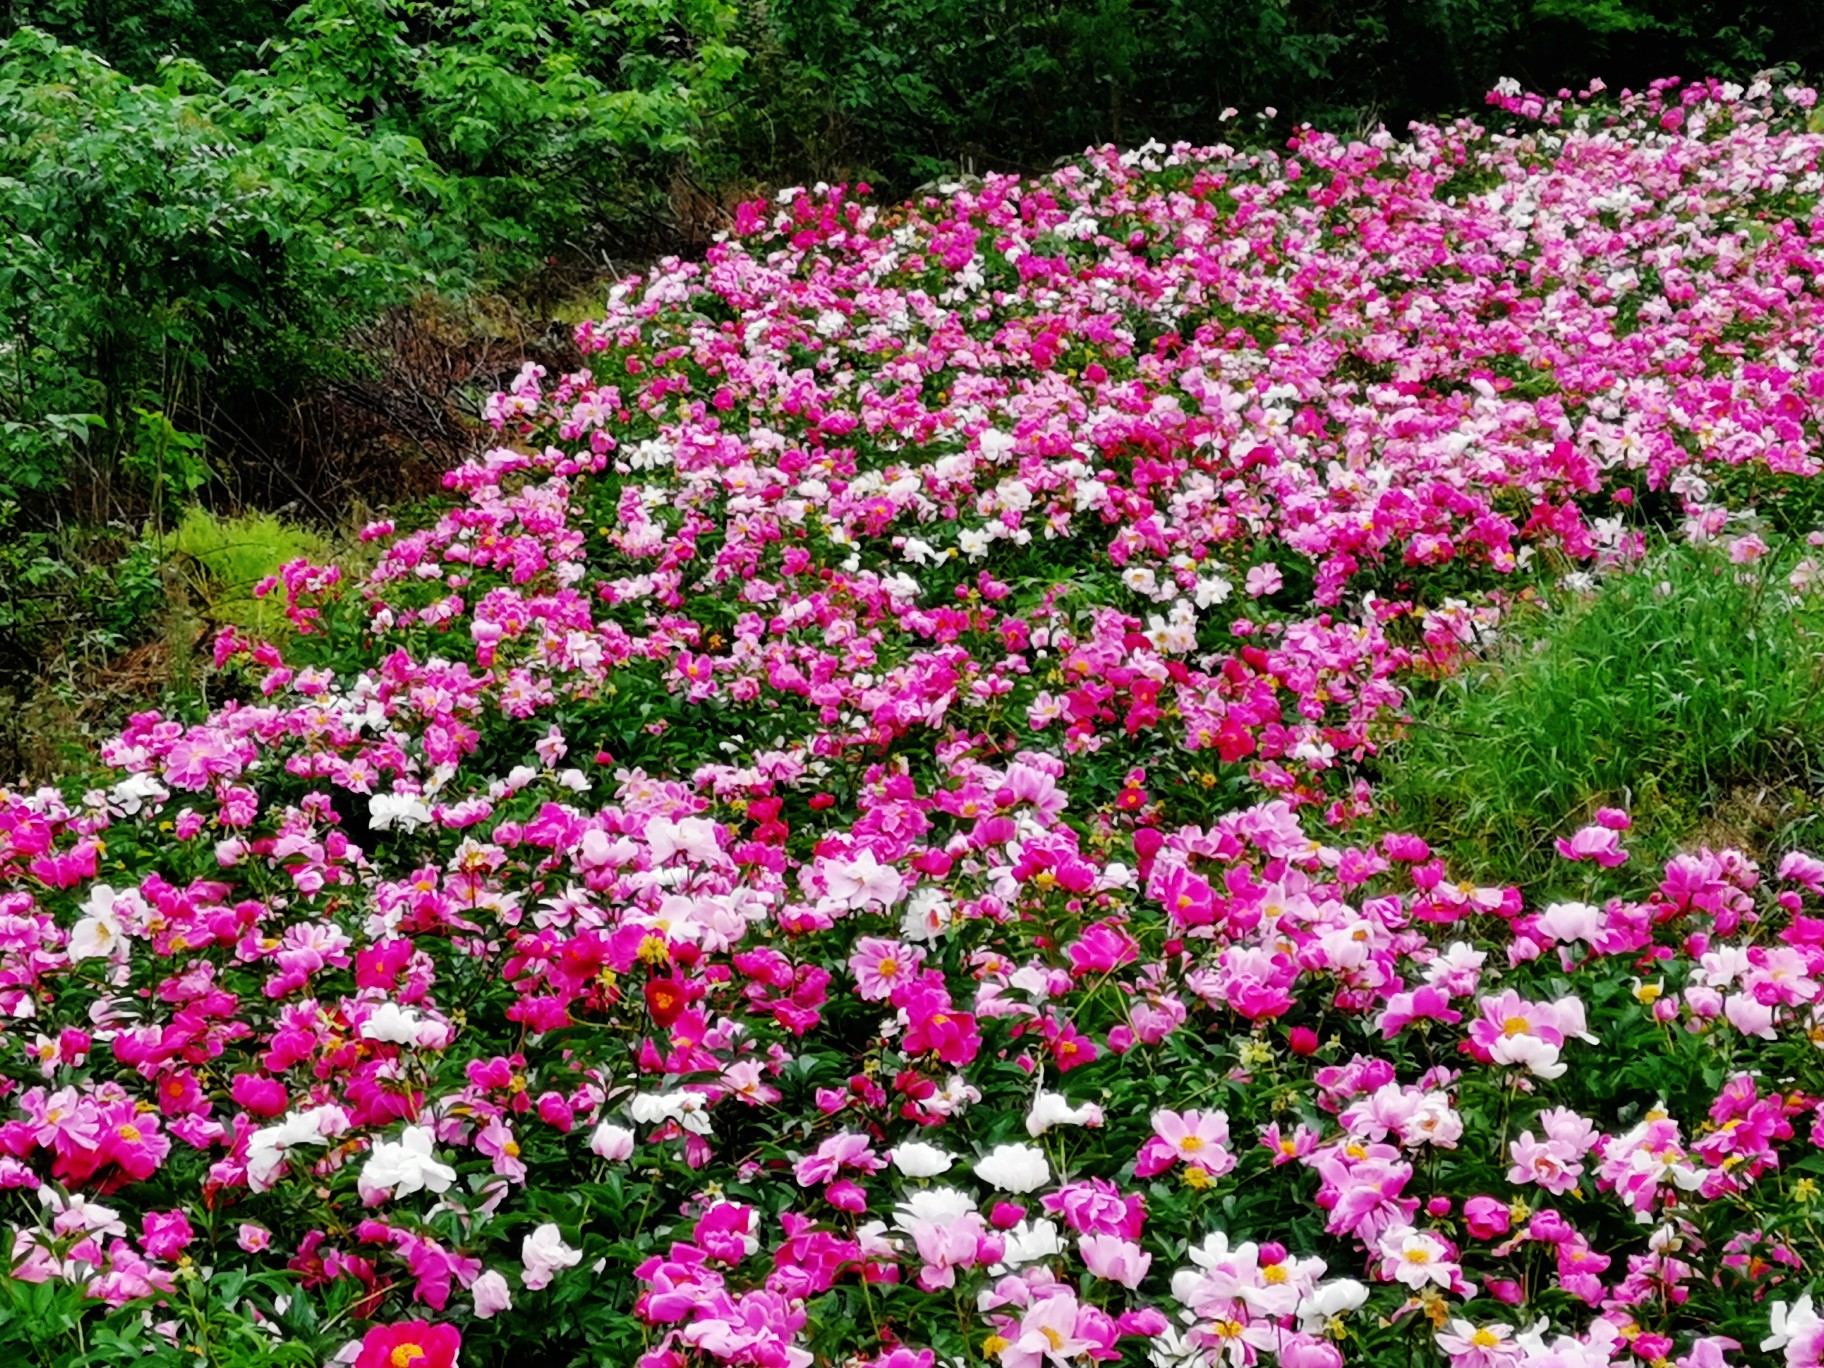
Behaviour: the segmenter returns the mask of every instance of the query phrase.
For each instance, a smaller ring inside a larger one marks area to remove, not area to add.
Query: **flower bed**
[[[1103,151],[1038,182],[995,179],[883,211],[827,189],[753,206],[702,263],[667,262],[580,330],[590,369],[554,380],[532,367],[489,406],[500,447],[447,479],[452,505],[424,529],[372,528],[383,556],[363,583],[299,562],[275,585],[298,632],[275,644],[224,636],[214,711],[138,717],[103,749],[105,784],[0,801],[0,1011],[7,1020],[0,1184],[11,1190],[13,1300],[31,1318],[116,1306],[109,1341],[375,1364],[813,1365],[1186,1363],[1715,1366],[1755,1347],[1818,1363],[1824,1328],[1803,1294],[1817,1262],[1824,860],[1697,849],[1651,872],[1627,864],[1628,814],[1604,808],[1562,842],[1561,878],[1539,890],[1476,886],[1378,814],[1362,767],[1397,730],[1407,682],[1451,670],[1517,596],[1624,567],[1657,537],[1716,540],[1807,594],[1817,571],[1779,533],[1806,530],[1824,383],[1812,354],[1824,267],[1811,91],[1664,85],[1609,105],[1495,96],[1500,134],[1467,122],[1357,142],[1305,131],[1285,151]]]

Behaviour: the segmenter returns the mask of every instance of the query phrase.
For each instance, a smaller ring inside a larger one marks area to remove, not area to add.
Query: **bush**
[[[1745,6],[1681,0],[1482,0],[1421,5],[1382,0],[1348,6],[1324,0],[1067,0],[763,0],[749,0],[745,29],[754,52],[738,112],[740,163],[784,179],[847,179],[863,171],[897,192],[965,170],[1037,169],[1093,145],[1254,140],[1262,134],[1261,110],[1275,108],[1274,131],[1311,119],[1319,125],[1404,128],[1410,120],[1481,108],[1484,93],[1501,77],[1519,77],[1535,90],[1586,86],[1593,77],[1636,88],[1671,73],[1701,72],[1743,80],[1776,62],[1819,59],[1816,26],[1799,0],[1758,0]]]
[[[605,242],[629,236],[629,218],[650,219],[663,204],[672,175],[710,129],[746,53],[736,44],[733,0],[617,0],[585,7],[567,0],[443,0],[427,5],[394,0],[311,0],[293,13],[275,40],[267,83],[304,92],[375,137],[405,137],[422,147],[444,180],[443,208],[481,255],[475,269],[486,279],[509,278],[541,265],[555,252],[593,253]]]
[[[585,9],[556,0],[423,6],[377,0],[317,0],[298,9],[259,46],[262,62],[218,76],[189,54],[151,61],[143,24],[115,34],[139,79],[29,26],[0,45],[0,327],[0,493],[103,518],[195,494],[200,479],[165,488],[145,477],[190,439],[198,460],[269,459],[269,453],[239,451],[243,415],[351,373],[345,340],[387,308],[428,289],[449,292],[525,274],[558,253],[581,255],[659,213],[671,178],[714,119],[744,54],[730,40],[732,8],[718,0],[652,6],[631,1]],[[230,43],[210,50],[218,69],[233,66]],[[54,8],[75,37],[90,29]]]
[[[167,62],[154,85],[135,83],[94,56],[24,28],[0,46],[0,293],[6,304],[8,365],[0,368],[0,494],[48,496],[73,478],[78,508],[98,520],[115,511],[117,494],[139,508],[163,491],[146,488],[144,476],[186,446],[168,414],[190,431],[206,423],[221,375],[232,361],[260,376],[260,353],[288,335],[303,335],[327,350],[345,327],[426,281],[426,262],[444,259],[438,232],[425,221],[440,192],[434,168],[408,135],[364,132],[303,90],[257,83],[223,85],[190,61]],[[123,465],[138,460],[137,484],[117,489]]]

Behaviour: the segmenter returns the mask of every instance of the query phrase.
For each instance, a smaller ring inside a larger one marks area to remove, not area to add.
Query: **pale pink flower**
[[[523,1283],[528,1290],[536,1290],[547,1286],[560,1270],[578,1265],[583,1252],[564,1243],[560,1229],[555,1223],[544,1223],[522,1240]]]
[[[827,864],[824,868],[825,885],[831,898],[856,910],[873,903],[885,908],[892,906],[903,893],[903,878],[893,867],[881,865],[871,849],[865,849],[851,860]]]
[[[1079,1251],[1088,1270],[1097,1277],[1116,1282],[1130,1289],[1137,1288],[1151,1264],[1153,1256],[1144,1252],[1139,1245],[1113,1234],[1093,1233],[1080,1236]]]
[[[926,953],[922,948],[883,938],[863,937],[857,942],[848,964],[856,979],[858,995],[865,1001],[879,1001],[888,998],[895,989],[915,977]]]

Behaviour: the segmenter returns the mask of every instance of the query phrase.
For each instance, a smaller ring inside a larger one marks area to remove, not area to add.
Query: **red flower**
[[[646,983],[643,990],[648,1009],[655,1023],[662,1028],[668,1028],[676,1021],[685,1009],[687,999],[682,985],[673,978],[653,978]]]
[[[1130,785],[1122,789],[1116,797],[1116,807],[1123,811],[1137,811],[1146,805],[1149,796],[1146,789]]]
[[[368,1331],[354,1368],[454,1368],[461,1341],[460,1333],[454,1326],[420,1321],[410,1321],[389,1325],[378,1325]]]

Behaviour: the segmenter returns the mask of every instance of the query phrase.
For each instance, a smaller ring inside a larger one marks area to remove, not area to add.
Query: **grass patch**
[[[254,588],[288,562],[303,557],[324,565],[334,557],[334,549],[327,537],[265,513],[250,513],[235,517],[218,517],[199,505],[188,506],[175,530],[165,540],[164,551],[182,569],[209,622],[233,624],[263,639],[289,632],[281,595],[256,598]]]
[[[1413,724],[1387,751],[1380,791],[1390,824],[1425,834],[1464,874],[1481,880],[1549,885],[1570,876],[1552,846],[1604,804],[1627,807],[1637,824],[1629,839],[1639,858],[1662,858],[1686,844],[1766,845],[1815,819],[1814,781],[1824,750],[1824,597],[1793,593],[1787,580],[1796,552],[1737,567],[1719,553],[1679,545],[1660,550],[1636,569],[1611,574],[1594,593],[1563,592],[1550,604],[1516,610],[1501,638],[1477,663],[1414,699]],[[1739,817],[1718,827],[1721,813]]]

